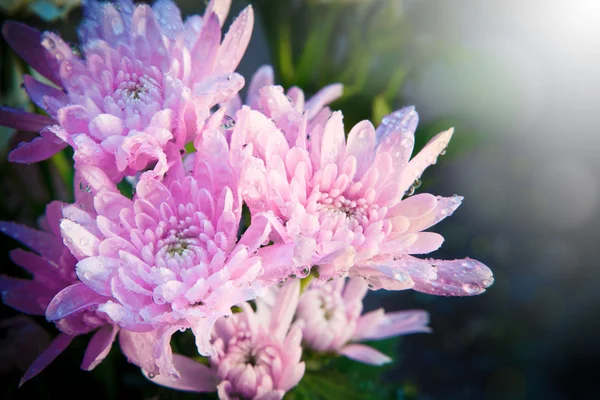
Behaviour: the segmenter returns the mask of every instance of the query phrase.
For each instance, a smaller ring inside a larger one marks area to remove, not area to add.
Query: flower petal
[[[455,130],[452,128],[440,133],[430,140],[424,147],[401,171],[399,181],[400,188],[404,191],[408,190],[415,180],[419,178],[427,167],[437,162],[437,158],[446,148]]]
[[[392,359],[386,355],[371,347],[365,345],[357,344],[350,344],[343,348],[339,353],[343,355],[356,361],[371,365],[380,366],[387,363],[391,363]]]
[[[17,109],[4,106],[0,106],[0,125],[23,131],[38,132],[48,125],[52,125],[57,124],[55,120],[47,116],[28,112],[21,109]]]
[[[174,380],[164,375],[152,375],[143,369],[144,376],[156,384],[178,390],[194,392],[211,392],[215,391],[218,382],[218,378],[212,369],[189,358],[178,354],[173,354],[173,364],[180,374],[180,379]]]
[[[271,319],[271,331],[273,336],[283,341],[288,331],[298,303],[300,292],[300,281],[297,279],[293,279],[285,284],[280,290],[277,296],[277,301],[272,310]]]
[[[111,347],[120,328],[116,325],[105,325],[98,330],[94,335],[87,346],[83,361],[81,365],[81,369],[88,371],[92,370],[103,361],[110,351]]]
[[[105,301],[106,297],[100,295],[90,289],[82,283],[75,283],[59,292],[51,301],[46,310],[46,318],[50,321],[55,321],[82,310],[99,304]]]
[[[6,21],[3,26],[2,33],[8,43],[18,55],[42,75],[61,87],[61,80],[58,75],[58,63],[44,48],[41,44],[42,40],[42,36],[39,31],[24,24],[13,21]]]
[[[430,271],[432,273],[425,276],[418,276],[411,273],[411,277],[415,283],[414,290],[435,295],[448,296],[468,296],[482,294],[494,282],[492,271],[486,266],[478,261],[469,258],[456,260],[421,260],[408,256],[401,260],[398,260],[395,267],[406,270],[410,268],[416,268]]]
[[[60,238],[58,238],[49,233],[33,229],[23,225],[10,222],[0,221],[0,231],[6,235],[11,237],[41,255],[53,261],[58,261],[62,254],[63,247]]]
[[[61,332],[51,343],[38,357],[31,365],[20,380],[19,387],[20,387],[26,382],[34,377],[41,372],[61,354],[70,344],[75,337]]]
[[[248,6],[240,14],[232,24],[227,34],[226,34],[220,47],[213,67],[213,71],[223,73],[233,72],[236,68],[245,52],[251,37],[254,21],[254,13],[252,7]]]
[[[231,0],[211,0],[208,5],[205,11],[204,17],[205,19],[213,13],[218,17],[221,26],[223,26],[229,12],[231,4]]]

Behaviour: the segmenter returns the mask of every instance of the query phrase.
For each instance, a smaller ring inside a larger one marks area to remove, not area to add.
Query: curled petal
[[[46,310],[46,318],[50,321],[58,320],[77,312],[97,305],[106,300],[106,297],[97,294],[82,283],[77,283],[65,288],[54,297]]]

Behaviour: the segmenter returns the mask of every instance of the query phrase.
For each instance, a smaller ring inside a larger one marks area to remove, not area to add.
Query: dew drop
[[[465,292],[469,294],[475,294],[480,293],[481,289],[479,285],[475,283],[464,283],[462,287]]]
[[[80,181],[79,186],[80,190],[87,193],[91,192],[91,188],[90,185],[83,181]]]
[[[55,47],[55,43],[53,39],[47,37],[43,39],[42,44],[44,46],[47,48],[54,49]]]
[[[229,130],[233,128],[235,125],[235,120],[231,117],[227,115],[226,114],[223,118],[221,127],[225,130]]]
[[[400,143],[402,147],[409,148],[411,145],[412,147],[413,141],[409,138],[404,138]]]
[[[155,378],[155,374],[151,373],[148,373],[148,378],[151,379]]]

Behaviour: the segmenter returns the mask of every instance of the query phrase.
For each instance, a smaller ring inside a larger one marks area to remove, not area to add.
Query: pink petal
[[[0,125],[23,131],[38,132],[48,125],[52,125],[57,124],[55,120],[47,116],[27,112],[21,109],[17,109],[4,106],[0,106]]]
[[[52,292],[42,284],[29,280],[21,279],[0,275],[0,290],[2,293],[2,299],[5,304],[23,313],[34,315],[44,315],[44,308],[40,301],[40,297],[44,296],[52,296]]]
[[[110,114],[99,114],[92,119],[89,124],[89,131],[91,135],[100,141],[102,141],[112,136],[119,136],[124,133],[125,127],[122,119]]]
[[[362,301],[368,290],[367,284],[365,280],[361,278],[350,278],[346,283],[343,294],[343,298],[346,303],[358,301]]]
[[[221,31],[219,23],[219,18],[213,14],[205,19],[200,34],[194,33],[194,39],[195,41],[191,47],[190,54],[192,58],[191,62],[194,66],[192,82],[199,82],[212,74],[214,63],[221,41]]]
[[[50,110],[46,109],[45,97],[52,97],[64,105],[68,104],[69,100],[65,92],[56,88],[40,82],[29,75],[25,74],[23,78],[25,89],[35,104],[39,107],[45,110],[50,114]]]
[[[218,382],[218,378],[212,369],[189,358],[178,354],[173,354],[173,364],[180,374],[180,379],[174,380],[164,375],[152,375],[143,369],[144,376],[156,384],[178,390],[194,392],[211,392],[215,391]]]
[[[377,146],[376,149],[377,154],[388,153],[392,156],[393,164],[393,169],[398,176],[403,167],[407,165],[409,159],[414,147],[414,135],[418,122],[418,114],[412,106],[397,111],[383,118],[381,125],[377,128],[376,133]],[[411,185],[418,176],[411,179],[410,183]],[[402,186],[403,193],[407,189]]]
[[[428,232],[421,232],[417,234],[417,240],[413,243],[406,249],[402,252],[405,254],[426,254],[434,251],[440,248],[444,241],[444,237],[438,233]]]
[[[386,355],[371,347],[365,345],[357,344],[350,344],[343,348],[339,353],[343,355],[356,361],[371,365],[379,366],[383,365],[392,361],[392,359]]]
[[[232,24],[228,32],[225,36],[217,54],[213,71],[221,73],[233,72],[236,68],[245,52],[251,37],[254,21],[254,15],[252,7],[248,5]]]
[[[10,256],[14,263],[20,266],[34,275],[34,281],[26,281],[32,284],[36,283],[47,287],[47,291],[53,295],[59,290],[71,283],[70,278],[66,278],[56,273],[57,265],[54,263],[32,252],[25,251],[22,249],[15,249],[10,252]],[[68,255],[65,255],[65,264],[68,264]]]
[[[154,348],[158,340],[157,331],[145,332],[134,332],[123,330],[120,331],[119,338],[119,343],[122,351],[130,363],[137,365],[144,371],[156,375],[160,373],[154,357]]]
[[[347,156],[355,156],[357,164],[356,168],[355,179],[359,180],[363,175],[372,165],[375,155],[374,149],[375,145],[375,130],[372,124],[368,121],[362,121],[353,127],[348,135],[347,150]]]
[[[238,245],[242,245],[247,247],[250,254],[253,254],[267,239],[271,230],[271,226],[269,220],[264,216],[259,214],[254,216],[250,225],[238,242]]]
[[[63,219],[60,225],[62,237],[64,238],[64,242],[74,256],[79,260],[86,257],[89,257],[98,255],[98,248],[100,241],[96,236],[79,224],[67,219]]]
[[[323,169],[328,164],[333,164],[340,165],[345,158],[345,134],[342,120],[343,118],[341,112],[334,112],[333,114],[325,126],[322,139],[322,143],[320,151],[320,168]]]
[[[68,133],[72,134],[87,133],[88,131],[88,126],[91,116],[87,109],[80,105],[70,105],[60,109],[57,117],[60,124]]]
[[[24,24],[13,21],[6,21],[3,26],[2,31],[4,37],[8,43],[18,55],[42,75],[57,85],[62,86],[61,80],[58,75],[58,62],[45,50],[41,44],[42,40],[41,34],[39,31]]]
[[[440,133],[430,140],[425,146],[402,170],[400,174],[399,184],[403,191],[407,191],[416,179],[419,178],[427,167],[437,162],[437,158],[446,148],[453,134],[454,129],[453,128]]]
[[[61,332],[51,343],[38,357],[27,370],[19,382],[19,388],[26,382],[34,377],[41,372],[61,354],[70,344],[75,337]]]
[[[213,13],[218,17],[221,26],[223,26],[229,12],[231,4],[231,0],[211,0],[208,5],[205,11],[204,16],[205,19]]]
[[[61,258],[63,247],[60,238],[58,238],[49,233],[33,229],[26,226],[10,222],[0,221],[0,231],[6,235],[11,237],[41,255],[53,261],[57,261]]]
[[[161,30],[155,15],[149,5],[141,4],[136,7],[133,14],[131,29],[131,39],[134,44],[136,55],[144,64],[157,66],[161,70],[165,70],[167,66],[167,61],[166,56],[168,52],[162,37]]]
[[[245,82],[243,77],[236,73],[228,73],[224,74],[215,74],[204,80],[200,83],[193,86],[193,93],[197,96],[205,96],[207,95],[211,97],[210,105],[213,105],[224,102],[235,96],[244,85]]]
[[[183,31],[183,23],[180,11],[176,4],[169,0],[158,0],[152,6],[152,8],[162,29],[162,31],[169,39],[174,40],[179,32]]]
[[[300,284],[298,279],[293,279],[285,284],[280,290],[277,296],[277,301],[272,310],[271,319],[271,331],[273,336],[283,341],[288,331],[298,303],[300,292]]]
[[[191,326],[192,330],[194,334],[196,346],[200,355],[207,356],[212,356],[215,354],[215,350],[211,343],[211,333],[216,320],[220,316],[212,316],[210,317],[202,318]]]
[[[392,218],[400,218],[401,222],[405,217],[410,225],[403,232],[410,233],[419,232],[432,226],[452,214],[460,205],[463,198],[455,195],[448,198],[438,196],[436,197],[428,193],[424,193],[409,197],[404,199],[389,210],[387,215]]]
[[[97,294],[82,283],[77,283],[65,288],[54,297],[46,310],[46,318],[50,321],[55,321],[82,310],[99,304],[106,301],[106,297]]]
[[[17,148],[11,151],[8,158],[10,162],[23,163],[33,163],[45,160],[51,157],[65,148],[68,144],[61,140],[47,135],[35,137],[32,141],[25,143],[20,143]],[[46,128],[42,128],[43,133]]]
[[[482,294],[494,282],[492,271],[486,266],[478,261],[467,258],[456,260],[422,260],[411,257],[406,257],[406,259],[398,260],[397,267],[402,268],[408,268],[415,267],[428,269],[433,273],[433,278],[411,275],[415,283],[414,290],[435,295],[450,296],[468,296]]]
[[[390,290],[403,290],[410,289],[414,286],[414,282],[409,274],[399,268],[394,268],[384,263],[374,263],[367,265],[356,265],[349,270],[349,277],[362,277],[366,280],[370,289],[375,290],[383,289]]]
[[[281,400],[285,394],[285,390],[272,390],[267,392],[260,395],[258,395],[252,400]]]
[[[113,192],[117,193],[117,189],[115,185],[102,169],[98,167],[87,165],[82,165],[78,167],[78,171],[84,179],[80,181],[83,182],[83,188],[87,183],[91,190],[90,192],[95,194],[101,191],[106,191]]]
[[[108,354],[119,330],[118,325],[105,325],[96,332],[88,344],[81,367],[82,370],[90,371],[100,364]]]
[[[251,108],[255,110],[259,110],[259,92],[261,88],[275,84],[274,83],[274,73],[273,68],[269,65],[264,65],[266,66],[261,66],[253,76],[251,80],[248,88],[247,99],[246,104]]]
[[[325,87],[318,92],[306,102],[305,108],[308,112],[308,118],[312,119],[322,110],[324,106],[332,102],[342,96],[343,92],[343,85],[339,84],[332,84]]]
[[[107,296],[111,295],[110,283],[119,265],[119,261],[109,257],[101,256],[95,257],[88,257],[78,262],[76,271],[79,278],[85,285],[97,293]]]
[[[394,312],[384,314],[382,308],[363,315],[359,318],[356,331],[352,340],[379,340],[405,334],[425,332],[431,332],[431,328],[426,325],[429,323],[429,315],[426,311],[420,310],[414,310]],[[370,316],[375,313],[380,317],[374,322]]]

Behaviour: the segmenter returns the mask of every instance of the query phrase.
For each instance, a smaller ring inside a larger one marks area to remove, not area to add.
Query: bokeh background
[[[466,196],[457,213],[434,228],[446,238],[443,248],[431,256],[442,258],[474,257],[492,267],[496,283],[483,295],[469,298],[441,298],[410,292],[371,292],[366,307],[393,310],[420,308],[430,311],[433,334],[410,336],[381,345],[397,359],[394,365],[381,370],[385,393],[365,386],[366,398],[424,399],[600,399],[600,388],[595,377],[600,363],[600,269],[598,265],[600,206],[600,4],[595,0],[352,0],[255,0],[256,27],[240,71],[247,79],[261,64],[274,64],[278,82],[287,87],[298,85],[311,94],[328,83],[343,82],[346,86],[345,96],[333,106],[344,111],[346,127],[367,117],[377,124],[386,112],[413,103],[422,117],[417,135],[420,146],[441,130],[454,125],[457,130],[446,155],[425,172],[419,192]],[[41,319],[41,331],[22,320],[10,320],[16,313],[0,305],[0,392],[3,399],[81,397],[98,398],[185,398],[180,395],[151,385],[116,351],[92,374],[77,370],[88,338],[81,338],[46,371],[18,391],[15,387],[24,366],[9,362],[13,353],[32,358],[56,331]],[[0,218],[33,224],[51,199],[69,200],[72,189],[60,174],[68,169],[68,153],[38,165],[12,165],[6,162],[6,151],[24,138],[26,134],[2,131]],[[75,1],[39,1],[0,0],[0,18],[21,20],[41,29],[59,30],[69,41],[76,42],[75,28],[82,15]],[[1,102],[14,106],[31,107],[19,86],[24,67],[2,41]],[[2,238],[1,273],[17,273],[6,253],[17,244]],[[185,15],[203,12],[204,2],[195,0],[176,0]],[[234,0],[230,20],[248,3]]]

